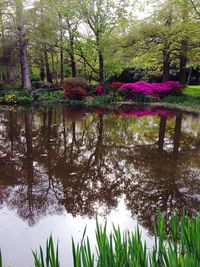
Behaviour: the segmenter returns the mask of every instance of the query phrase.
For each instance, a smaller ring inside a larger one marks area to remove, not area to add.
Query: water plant
[[[2,259],[1,250],[0,251],[0,267],[3,267]]]
[[[146,242],[142,241],[141,234],[138,226],[134,233],[126,232],[122,232],[119,227],[113,226],[113,231],[109,234],[107,234],[107,222],[102,227],[99,223],[96,219],[96,255],[92,251],[89,239],[86,235],[86,227],[85,229],[80,243],[76,244],[72,238],[72,245],[73,267],[119,267],[123,266],[130,267],[200,267],[200,218],[198,215],[191,218],[183,213],[181,219],[178,214],[173,212],[170,220],[167,224],[165,217],[158,212],[158,222],[154,226],[155,232],[155,236],[153,248],[150,250],[147,249]],[[55,247],[52,235],[47,239],[45,251],[40,245],[39,252],[33,250],[33,253],[35,267],[60,267],[58,248],[58,243]],[[0,250],[0,267],[3,267],[1,254]]]
[[[122,232],[120,229],[113,226],[113,231],[109,234],[107,234],[107,226],[106,222],[103,227],[96,220],[96,256],[92,251],[90,242],[84,231],[83,237],[80,243],[76,244],[72,238],[72,250],[74,267],[119,267],[123,266],[132,267],[196,267],[200,266],[200,217],[198,216],[190,218],[183,213],[182,217],[180,218],[177,213],[172,213],[169,225],[164,216],[158,213],[158,220],[156,225],[155,223],[155,241],[152,249],[148,250],[145,242],[142,241],[141,234],[138,227],[136,229],[134,233],[126,232]],[[56,257],[52,237],[47,240],[46,251],[46,261],[44,260],[42,248],[40,246],[40,254],[34,253],[35,267],[60,267],[58,259],[58,246],[56,249]]]
[[[58,244],[55,249],[54,241],[51,235],[48,240],[47,238],[46,245],[46,256],[44,256],[44,252],[40,245],[40,248],[39,253],[33,251],[33,255],[34,259],[35,267],[60,267],[58,252]]]

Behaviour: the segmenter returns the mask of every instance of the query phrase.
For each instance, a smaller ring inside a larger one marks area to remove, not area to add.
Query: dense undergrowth
[[[138,226],[134,233],[126,232],[122,232],[120,229],[113,226],[113,230],[109,235],[107,232],[107,225],[100,226],[97,219],[96,228],[96,252],[95,254],[89,240],[86,236],[86,229],[84,232],[82,240],[79,244],[76,244],[72,238],[72,247],[73,267],[80,267],[149,267],[200,267],[200,217],[198,216],[191,218],[183,214],[181,218],[175,213],[173,213],[169,223],[165,220],[164,216],[158,214],[158,222],[154,225],[155,235],[153,248],[148,249],[145,242],[142,239]],[[39,251],[34,251],[33,254],[35,267],[60,267],[58,244],[55,246],[52,236],[46,241],[46,249],[40,247]],[[0,267],[3,267],[1,256],[0,257]]]
[[[139,94],[135,96],[127,101],[126,97],[115,92],[111,91],[106,94],[99,94],[93,90],[90,91],[87,96],[82,99],[70,98],[66,97],[66,93],[63,89],[51,90],[38,90],[32,92],[31,94],[26,90],[19,89],[15,90],[11,89],[5,90],[0,90],[0,104],[16,105],[49,104],[56,104],[60,103],[67,104],[74,104],[97,105],[103,105],[124,102],[155,103],[177,104],[179,105],[193,107],[200,110],[200,88],[187,88],[183,91],[182,95],[176,96],[169,95],[161,99],[154,98],[150,95]]]

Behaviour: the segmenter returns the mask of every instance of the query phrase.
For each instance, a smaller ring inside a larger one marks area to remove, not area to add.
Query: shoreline
[[[95,107],[99,107],[112,108],[116,109],[118,107],[122,105],[131,105],[133,106],[142,108],[143,107],[148,107],[153,108],[160,107],[173,110],[186,112],[190,113],[194,113],[198,115],[200,115],[200,105],[193,105],[195,106],[184,104],[176,103],[156,102],[142,102],[126,101],[122,101],[107,103],[98,103],[94,101],[77,101],[73,100],[75,101],[33,101],[29,103],[0,103],[0,106],[9,106],[14,107],[12,106],[19,107],[41,107],[56,106],[54,105],[61,106],[78,106]]]

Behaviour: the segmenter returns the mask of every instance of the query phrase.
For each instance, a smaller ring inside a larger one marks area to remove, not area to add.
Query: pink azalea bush
[[[131,83],[127,83],[122,85],[119,89],[119,93],[120,93],[124,94],[126,98],[130,98],[135,95],[139,94],[148,95],[152,96],[156,98],[161,98],[167,95],[174,93],[179,93],[180,95],[180,90],[182,86],[179,82],[175,81],[168,81],[160,83],[150,83],[142,81],[138,81],[140,82]]]
[[[119,87],[123,85],[124,85],[124,83],[116,81],[115,81],[111,83],[111,87]]]
[[[101,85],[97,85],[95,88],[97,93],[103,93],[104,89],[105,88]]]

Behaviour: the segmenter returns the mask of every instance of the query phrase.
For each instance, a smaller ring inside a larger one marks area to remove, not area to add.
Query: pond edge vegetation
[[[73,266],[76,267],[117,267],[121,266],[146,267],[196,267],[200,266],[200,218],[198,214],[194,217],[189,217],[183,212],[180,217],[176,212],[172,212],[168,222],[165,217],[158,212],[157,223],[154,224],[154,244],[152,249],[147,248],[146,242],[142,240],[141,233],[138,226],[134,232],[122,232],[119,227],[115,227],[114,224],[110,234],[107,233],[107,222],[103,226],[99,224],[98,219],[96,219],[96,253],[93,252],[89,238],[86,235],[86,227],[85,229],[80,243],[75,244],[73,237],[72,240],[72,248]],[[56,246],[51,235],[47,240],[45,249],[40,246],[39,251],[32,251],[33,254],[35,267],[60,267],[58,243]],[[3,267],[2,257],[0,251],[0,267]]]
[[[42,88],[36,89],[31,92],[25,89],[14,89],[0,90],[0,104],[11,105],[55,105],[59,104],[68,105],[104,106],[107,105],[118,105],[126,103],[129,104],[136,104],[161,105],[164,107],[178,109],[185,109],[189,111],[200,112],[200,87],[196,86],[194,91],[191,87],[184,88],[177,82],[173,81],[169,81],[162,83],[149,83],[141,81],[134,83],[125,84],[120,82],[114,82],[110,84],[88,85],[84,79],[76,78],[67,78],[64,87],[50,88]]]

